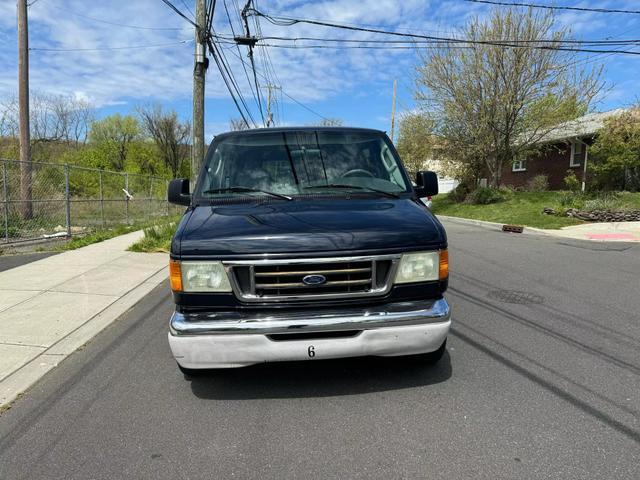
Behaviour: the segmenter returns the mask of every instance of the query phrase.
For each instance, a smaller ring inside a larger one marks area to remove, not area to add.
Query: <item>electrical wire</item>
[[[529,41],[515,40],[498,41],[488,40],[469,40],[454,38],[430,36],[412,33],[403,33],[373,28],[355,27],[317,20],[289,18],[290,17],[274,17],[253,9],[250,13],[264,18],[272,24],[282,26],[289,26],[301,23],[343,29],[354,31],[362,31],[372,33],[422,39],[427,40],[437,40],[452,43],[476,45],[489,45],[513,48],[529,48],[547,50],[579,52],[590,53],[610,53],[634,55],[639,55],[639,52],[624,50],[611,50],[572,48],[558,46],[542,45],[535,44],[542,42],[551,42],[559,45],[563,42],[559,40],[527,40]]]
[[[223,61],[224,53],[218,50],[216,43],[211,40],[211,38],[207,38],[207,42],[208,46],[225,84],[234,103],[247,127],[251,128],[251,127],[247,119],[247,115],[251,120],[255,127],[257,125],[248,107],[228,66]],[[241,103],[244,108],[245,114],[240,106]],[[238,95],[238,99],[236,98],[236,94]],[[234,89],[236,93],[234,95]],[[240,104],[238,101],[239,98]]]
[[[463,0],[468,2],[513,7],[519,7],[536,8],[554,10],[564,10],[585,12],[608,13],[635,14],[640,14],[640,11],[636,10],[609,9],[605,8],[580,7],[572,6],[562,6],[546,5],[527,3],[506,2],[487,0]]]
[[[67,52],[82,51],[100,51],[123,50],[137,49],[154,48],[182,45],[193,42],[193,39],[188,39],[177,42],[158,44],[153,44],[129,46],[102,47],[90,48],[50,48],[30,47],[29,50],[32,51]]]
[[[248,56],[250,60],[251,68],[253,72],[254,82],[255,84],[259,110],[263,123],[266,126],[265,118],[262,106],[261,96],[259,83],[257,78],[256,69],[253,52],[253,45],[249,42],[248,47],[249,52]],[[247,13],[250,8],[251,0],[247,0],[247,1],[241,13],[245,28],[245,32],[246,38],[250,39],[251,37],[247,17]]]
[[[452,42],[449,40],[389,40],[367,39],[328,38],[318,37],[293,37],[271,36],[259,36],[257,40],[267,40],[290,41],[296,42],[301,41],[345,42],[346,43],[368,43],[391,44],[404,44],[408,43],[415,44],[448,43]],[[607,45],[636,45],[640,44],[640,39],[616,40],[606,39],[608,40],[564,40],[560,41],[556,40],[522,40],[521,43],[551,43],[574,44],[590,46]],[[462,43],[465,39],[457,39]],[[226,37],[220,37],[224,38],[233,39]]]
[[[119,27],[137,29],[143,30],[160,31],[179,31],[183,30],[182,28],[172,27],[151,27],[127,24],[109,21],[89,16],[64,9],[55,5],[48,5],[52,8],[59,10],[76,17],[91,21]],[[31,5],[32,5],[36,2],[34,1]]]
[[[322,119],[327,121],[331,120],[326,117],[312,109],[306,105],[296,99],[284,91],[284,89],[281,89],[282,94],[291,100],[307,110]],[[267,79],[266,76],[258,71],[257,73],[263,78]],[[241,56],[236,57],[243,63],[245,63]],[[231,53],[235,55],[232,51]]]
[[[171,2],[172,1],[166,0],[161,0],[162,2],[170,8],[177,14],[192,25],[193,26],[198,29],[203,28],[190,19]]]
[[[253,97],[257,105],[259,102],[255,92],[254,92],[252,83],[251,81],[245,64],[241,63],[243,69]],[[231,29],[234,38],[235,36],[235,31],[228,8],[226,0],[223,0],[223,4],[226,14],[227,19]],[[239,45],[235,42],[233,42],[234,45],[240,55],[241,55],[240,49]]]
[[[195,15],[191,9],[190,8],[185,1],[186,0],[181,0],[181,2],[189,13],[190,13],[193,19],[195,20]]]

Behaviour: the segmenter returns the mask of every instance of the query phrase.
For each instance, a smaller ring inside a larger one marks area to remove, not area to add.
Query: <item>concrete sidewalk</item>
[[[547,235],[561,238],[605,242],[640,242],[640,222],[604,222],[602,223],[587,223],[579,225],[570,226],[559,229],[543,229],[531,227],[524,227],[524,233],[529,233]],[[482,226],[493,229],[502,230],[503,223],[490,222],[486,221],[441,215],[435,215],[440,219],[456,223],[471,224]]]
[[[640,222],[605,222],[601,223],[588,223],[579,225],[564,227],[560,229],[538,230],[545,234],[559,237],[595,241],[620,242],[640,242]]]
[[[167,255],[126,252],[126,248],[143,236],[139,231],[40,260],[32,263],[0,272],[0,408],[9,403],[51,369],[130,308],[167,277]]]

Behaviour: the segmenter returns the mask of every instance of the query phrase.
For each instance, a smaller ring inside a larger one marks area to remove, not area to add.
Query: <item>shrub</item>
[[[579,189],[580,191],[581,183],[576,176],[574,171],[572,170],[567,170],[567,174],[564,179],[564,182],[567,187],[570,191],[577,192]]]
[[[559,198],[559,205],[566,208],[574,208],[578,209],[583,207],[584,201],[584,196],[581,192],[573,191],[566,192],[562,192]]]
[[[582,209],[586,211],[591,211],[600,210],[609,211],[620,210],[622,206],[617,194],[602,194],[595,198],[585,201]]]
[[[472,192],[468,194],[465,201],[468,203],[484,205],[501,202],[505,199],[504,194],[498,190],[493,188],[485,187],[481,187]]]
[[[464,202],[467,196],[471,190],[468,185],[464,183],[461,183],[455,187],[449,194],[449,198],[456,203],[460,203]]]
[[[530,192],[541,192],[548,191],[549,187],[548,176],[546,175],[536,175],[528,181],[526,186],[526,190]]]

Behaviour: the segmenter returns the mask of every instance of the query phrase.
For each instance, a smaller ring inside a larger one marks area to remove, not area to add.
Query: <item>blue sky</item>
[[[188,119],[191,115],[192,27],[158,0],[141,0],[88,2],[83,0],[36,0],[30,8],[30,47],[35,48],[67,49],[136,46],[141,48],[101,51],[52,51],[32,50],[31,55],[31,89],[41,93],[70,95],[88,100],[96,106],[99,117],[116,112],[129,113],[139,104],[159,102]],[[282,90],[325,117],[339,118],[349,125],[389,129],[393,79],[398,79],[398,113],[414,109],[412,78],[418,55],[412,50],[325,50],[268,48]],[[489,6],[457,0],[434,1],[404,0],[314,0],[260,0],[257,7],[266,13],[446,36],[456,35],[468,19],[475,15],[484,16],[491,10]],[[558,25],[570,26],[575,37],[585,39],[621,39],[640,38],[640,15],[564,12],[558,16]],[[628,105],[638,100],[640,89],[640,56],[602,55],[597,57],[605,66],[605,78],[612,89],[596,106],[596,110],[606,110]],[[0,0],[0,100],[16,94],[17,78],[15,0]],[[227,129],[230,118],[238,116],[213,63],[207,74],[206,133],[208,138]],[[319,26],[299,25],[288,27],[276,26],[261,20],[263,35],[304,36],[342,38],[379,38],[366,33],[339,31]],[[288,125],[311,124],[320,118],[279,94],[278,123]],[[639,1],[588,1],[566,0],[555,4],[637,10]],[[254,104],[235,49],[229,48],[226,53],[247,100]],[[220,34],[230,32],[222,0],[218,0],[215,27]],[[236,5],[245,1],[226,0],[236,29],[240,28]],[[175,5],[187,13],[184,3],[174,0]],[[257,52],[258,65],[262,62],[262,52]],[[193,10],[193,0],[184,1]],[[138,27],[116,26],[111,23]],[[547,0],[538,3],[553,4]]]

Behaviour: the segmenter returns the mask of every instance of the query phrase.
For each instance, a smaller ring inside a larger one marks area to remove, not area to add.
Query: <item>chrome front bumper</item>
[[[184,314],[175,312],[170,321],[169,341],[173,355],[179,364],[187,368],[223,368],[244,366],[262,362],[346,357],[369,355],[391,356],[424,353],[436,350],[446,338],[450,325],[450,309],[445,299],[395,303],[358,309],[324,310],[316,314],[311,310],[270,315],[240,312]],[[332,338],[313,338],[312,333],[353,331],[356,333]],[[296,339],[294,335],[285,340],[275,340],[273,336],[279,334],[306,334],[304,339]]]

